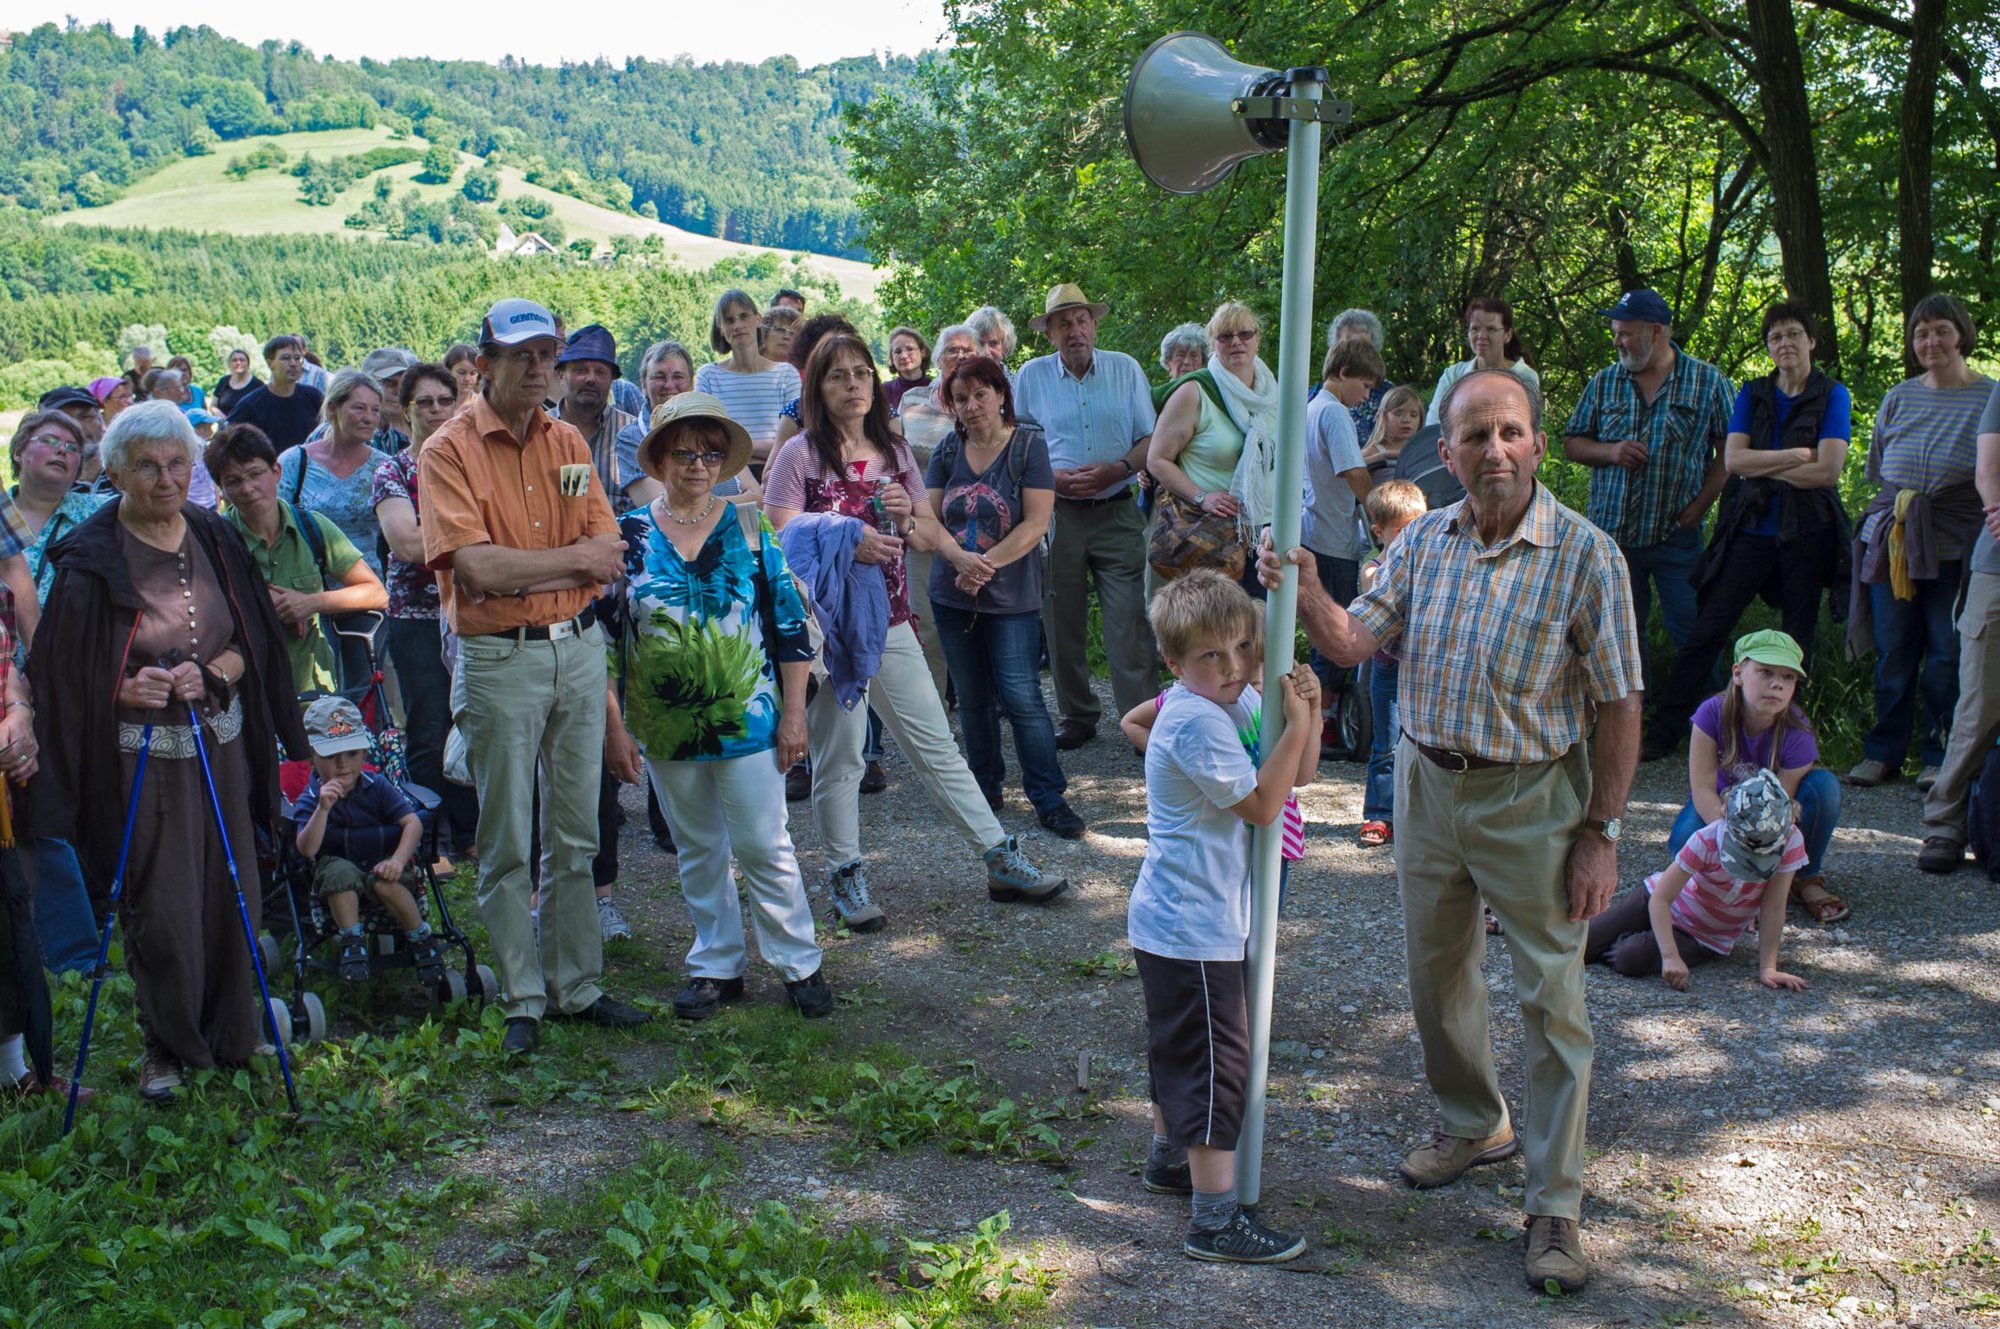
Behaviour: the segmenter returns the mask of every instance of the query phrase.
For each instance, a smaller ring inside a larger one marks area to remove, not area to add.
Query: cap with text
[[[560,340],[554,316],[543,305],[521,298],[506,298],[495,303],[482,321],[481,342],[513,347],[537,339]]]

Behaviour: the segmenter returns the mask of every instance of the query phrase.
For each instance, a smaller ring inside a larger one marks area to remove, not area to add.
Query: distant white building
[[[491,253],[493,257],[528,256],[560,253],[559,248],[535,231],[517,235],[508,223],[502,222]]]

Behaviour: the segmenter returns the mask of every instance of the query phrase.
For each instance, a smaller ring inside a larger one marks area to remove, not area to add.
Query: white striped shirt
[[[731,371],[724,361],[700,366],[695,375],[694,390],[711,394],[721,400],[730,417],[745,428],[755,445],[775,444],[779,419],[785,406],[801,395],[801,380],[796,368],[783,362],[761,372],[746,373]]]

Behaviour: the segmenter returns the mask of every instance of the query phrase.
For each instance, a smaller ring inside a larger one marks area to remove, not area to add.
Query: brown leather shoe
[[[1515,1154],[1520,1146],[1511,1126],[1496,1134],[1479,1139],[1467,1139],[1436,1132],[1431,1143],[1416,1150],[1406,1157],[1400,1167],[1401,1174],[1410,1185],[1419,1189],[1437,1188],[1456,1180],[1471,1167],[1501,1160]]]
[[[1551,1280],[1562,1293],[1571,1294],[1582,1291],[1588,1282],[1589,1270],[1580,1239],[1580,1228],[1577,1220],[1552,1216],[1530,1215],[1527,1221],[1526,1251],[1524,1269],[1528,1285],[1537,1291],[1546,1291]]]
[[[1925,838],[1916,860],[1919,870],[1926,873],[1941,875],[1957,871],[1965,862],[1965,846],[1958,841],[1943,835],[1933,835]]]
[[[1096,725],[1076,720],[1064,720],[1057,729],[1055,739],[1058,750],[1073,750],[1079,748],[1096,736]]]

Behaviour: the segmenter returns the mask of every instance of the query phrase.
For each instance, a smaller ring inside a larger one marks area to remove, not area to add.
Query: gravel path
[[[1310,837],[1282,918],[1264,1210],[1267,1221],[1311,1235],[1309,1255],[1283,1270],[1198,1266],[1178,1253],[1185,1203],[1144,1193],[1135,1174],[1146,1140],[1143,1008],[1137,981],[1123,974],[1125,900],[1143,848],[1143,777],[1132,752],[1110,727],[1064,762],[1090,837],[1072,845],[1040,831],[1016,788],[1001,818],[1043,865],[1071,877],[1071,894],[1045,911],[987,902],[977,855],[947,828],[893,752],[890,791],[861,801],[872,876],[891,926],[873,937],[825,937],[834,988],[865,998],[839,1015],[855,1046],[886,1040],[937,1066],[969,1061],[1025,1100],[1074,1099],[1080,1053],[1104,1115],[1062,1123],[1066,1139],[1090,1135],[1069,1173],[917,1151],[836,1168],[814,1140],[760,1141],[747,1163],[743,1197],[818,1200],[840,1216],[920,1234],[952,1234],[1003,1208],[1012,1214],[1011,1249],[1060,1275],[1051,1320],[1091,1326],[1688,1324],[1967,1324],[2000,1303],[2000,1252],[1982,1232],[2000,1211],[2000,1055],[1995,1033],[2000,896],[1973,868],[1940,880],[1915,872],[1920,798],[1908,784],[1851,792],[1829,862],[1830,886],[1855,908],[1840,929],[1817,929],[1794,914],[1784,964],[1812,981],[1805,994],[1771,993],[1755,983],[1754,946],[1695,973],[1690,993],[1593,969],[1588,992],[1596,1036],[1584,1230],[1596,1277],[1585,1296],[1558,1304],[1527,1290],[1520,1273],[1518,1158],[1424,1195],[1398,1184],[1394,1163],[1435,1124],[1407,1004],[1399,908],[1389,851],[1356,848],[1361,768],[1329,761],[1304,797]],[[677,957],[690,939],[668,859],[652,848],[635,790],[627,792],[626,882],[658,882],[622,897],[644,943]],[[1665,863],[1665,833],[1685,793],[1684,767],[1665,761],[1640,768],[1620,869],[1628,883]],[[1485,960],[1503,1083],[1520,1111],[1520,1027],[1504,945]],[[793,804],[792,829],[811,882],[825,874],[807,804]],[[776,998],[776,978],[752,969],[752,994]]]

